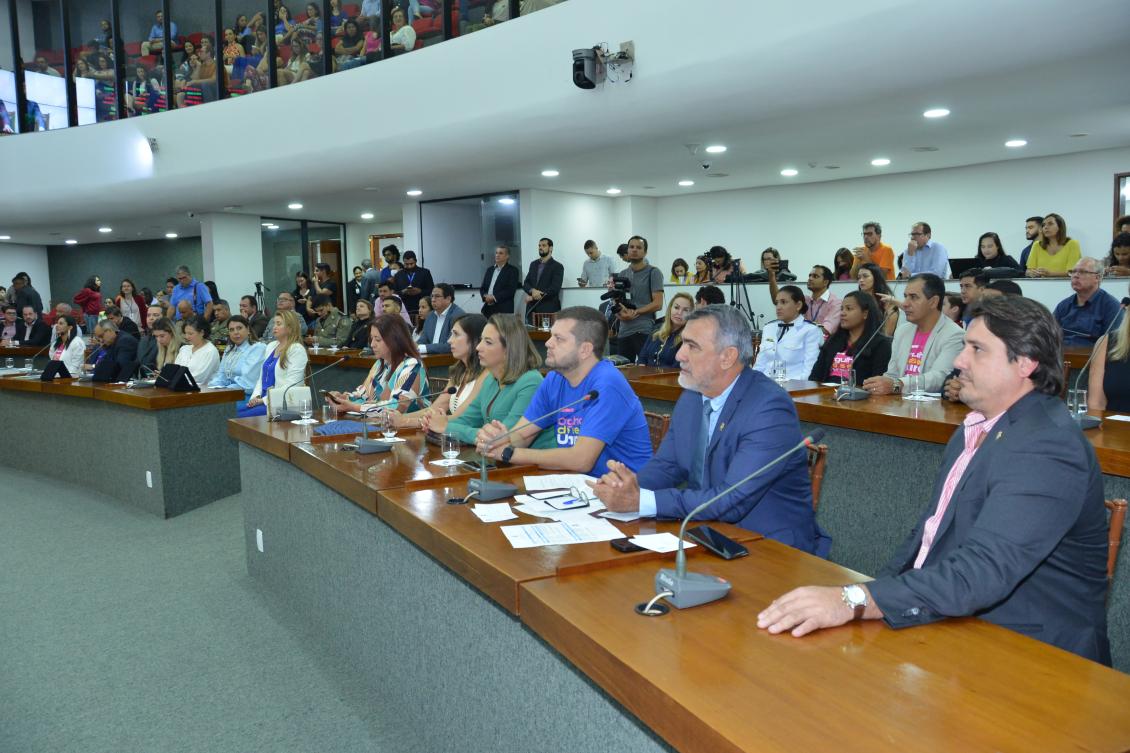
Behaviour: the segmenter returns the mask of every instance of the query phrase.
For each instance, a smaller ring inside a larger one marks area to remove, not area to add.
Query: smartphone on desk
[[[625,553],[644,551],[644,548],[632,543],[628,537],[616,539],[610,541],[611,546],[618,551]]]
[[[724,559],[729,560],[748,555],[748,549],[741,544],[727,537],[706,525],[700,525],[686,531],[686,536]]]

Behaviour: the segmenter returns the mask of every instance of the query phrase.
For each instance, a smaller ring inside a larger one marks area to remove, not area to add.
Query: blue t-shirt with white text
[[[594,466],[588,473],[597,477],[606,473],[608,460],[618,460],[637,473],[652,456],[649,432],[641,403],[622,374],[610,362],[601,360],[577,386],[573,387],[559,372],[550,372],[542,382],[524,413],[524,417],[530,421],[576,400],[595,388],[599,396],[595,401],[581,402],[537,423],[543,429],[555,425],[557,448],[573,447],[578,437],[585,436],[602,441],[605,445]]]

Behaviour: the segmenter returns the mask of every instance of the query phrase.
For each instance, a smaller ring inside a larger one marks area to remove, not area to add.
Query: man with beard
[[[712,305],[691,313],[684,328],[682,345],[676,356],[681,368],[679,383],[685,389],[674,409],[671,424],[656,455],[637,474],[616,460],[592,488],[609,510],[620,512],[638,511],[642,517],[680,519],[701,504],[801,442],[802,437],[794,405],[788,394],[768,377],[748,367],[753,358],[751,332],[744,315],[729,306]],[[733,523],[809,553],[826,556],[832,540],[816,526],[805,454],[799,451],[717,501],[703,517]]]
[[[1033,243],[1039,238],[1044,218],[1041,216],[1033,216],[1026,219],[1025,228],[1025,234],[1028,245],[1022,250],[1019,261],[1020,270],[1023,274],[1027,272],[1027,264]]]
[[[564,266],[553,258],[554,243],[551,239],[543,237],[539,240],[538,247],[539,260],[531,262],[528,272],[523,283],[523,288],[529,298],[526,307],[526,319],[528,324],[533,313],[541,314],[554,313],[561,310],[560,293],[564,275]]]

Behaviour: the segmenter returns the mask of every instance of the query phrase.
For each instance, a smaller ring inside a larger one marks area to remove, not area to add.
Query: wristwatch
[[[514,453],[515,449],[513,446],[508,446],[501,452],[501,460],[505,463],[509,464]]]
[[[869,601],[867,591],[860,585],[856,584],[848,585],[842,587],[842,600],[848,608],[853,610],[855,619],[862,618],[864,611],[868,605]]]
[[[897,378],[892,378],[892,394],[901,394],[902,390],[902,384],[901,379]]]

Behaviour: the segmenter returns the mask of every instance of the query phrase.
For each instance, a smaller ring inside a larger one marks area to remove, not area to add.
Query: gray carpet
[[[0,468],[0,753],[120,753],[294,751],[396,751],[399,746],[382,733],[378,711],[332,662],[256,595],[244,564],[241,516],[237,497],[228,498],[171,520],[163,520],[79,488]]]

